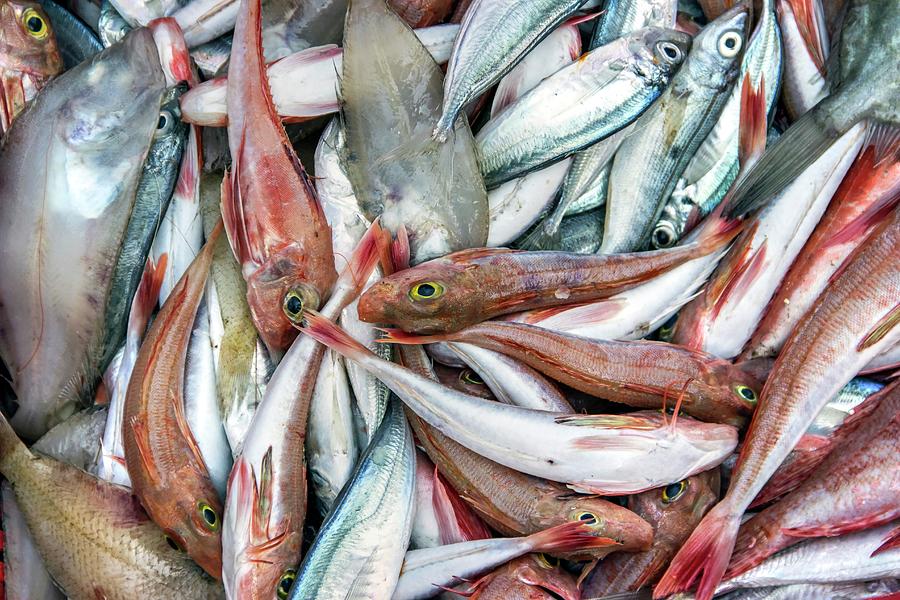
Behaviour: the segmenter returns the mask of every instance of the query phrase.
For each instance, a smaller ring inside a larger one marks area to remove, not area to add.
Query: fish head
[[[436,375],[441,383],[464,393],[490,400],[497,399],[477,372],[467,367],[463,369],[459,369],[445,366],[439,363],[435,362],[433,366]]]
[[[183,485],[181,492],[177,497],[170,496],[167,501],[163,500],[162,510],[170,517],[163,528],[170,545],[184,551],[208,574],[218,580],[222,579],[222,543],[221,530],[223,514],[223,507],[211,482],[208,477],[198,477],[193,473],[179,478]]]
[[[47,82],[62,71],[63,64],[51,22],[39,3],[19,0],[5,0],[0,3],[0,133],[4,132],[16,116]]]
[[[559,560],[544,554],[529,554],[512,561],[506,565],[506,570],[511,576],[512,589],[523,585],[543,590],[566,600],[580,600],[580,593],[577,582],[573,576],[561,568]],[[539,598],[550,596],[550,594],[535,596]],[[511,589],[509,597],[513,596]],[[530,595],[525,597],[535,597]]]
[[[690,80],[709,88],[724,90],[735,81],[739,73],[742,53],[748,41],[747,30],[750,21],[748,4],[739,3],[710,23],[694,38],[691,50],[683,68],[690,71]]]
[[[736,427],[725,424],[703,422],[680,414],[674,424],[671,420],[666,426],[666,435],[672,444],[679,448],[678,452],[673,454],[688,465],[689,474],[695,474],[717,465],[724,461],[736,447],[738,440]],[[648,416],[648,413],[637,413]]]
[[[591,552],[591,556],[595,556],[599,553],[607,554],[611,551],[623,550],[628,551],[647,550],[650,546],[653,535],[652,527],[646,521],[629,509],[598,496],[573,493],[562,494],[552,493],[543,497],[536,510],[540,528],[548,528],[568,522],[581,522],[587,524],[593,534],[613,539],[621,545],[597,549]]]
[[[692,39],[688,34],[676,30],[657,27],[648,27],[636,31],[630,34],[627,40],[629,52],[635,59],[634,68],[637,73],[646,77],[661,88],[665,87],[671,77],[681,66],[685,60],[691,47]]]
[[[748,416],[755,410],[764,382],[765,361],[748,361],[734,365],[727,361],[716,361],[707,365],[701,385],[704,389],[702,401],[710,403],[710,412],[721,414],[721,418],[715,417],[719,422],[742,426]]]
[[[473,322],[479,322],[483,299],[490,296],[490,292],[474,281],[465,267],[443,259],[435,259],[406,270],[398,272],[372,285],[361,297],[358,304],[358,313],[361,320],[372,323],[394,324],[409,332],[425,334],[456,331]]]

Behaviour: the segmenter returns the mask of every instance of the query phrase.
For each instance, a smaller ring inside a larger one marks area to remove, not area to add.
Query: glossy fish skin
[[[619,553],[607,558],[596,567],[586,581],[583,590],[584,596],[591,597],[637,590],[656,582],[663,570],[699,521],[719,498],[719,469],[712,469],[665,487],[647,491],[628,498],[628,507],[647,520],[654,526],[654,540],[652,548],[645,552],[631,554]]]
[[[577,61],[552,74],[490,121],[480,130],[476,139],[481,167],[486,186],[492,188],[508,180],[525,174],[607,137],[624,128],[641,114],[662,94],[690,48],[690,36],[673,30],[647,27],[584,55]]]
[[[729,593],[722,597],[726,600],[818,600],[822,598],[852,598],[856,600],[887,598],[893,593],[900,590],[896,579],[892,578],[863,582],[845,582],[821,584],[795,584],[755,588],[747,588]]]
[[[741,526],[726,577],[738,575],[755,566],[779,550],[810,538],[839,535],[888,523],[900,516],[896,495],[900,487],[900,471],[896,467],[896,459],[900,451],[900,388],[895,384],[878,393],[880,400],[873,412],[866,416],[856,431],[836,445],[830,454],[802,484],[772,506],[755,515]]]
[[[800,438],[823,406],[874,356],[900,340],[900,328],[896,327],[900,286],[900,266],[894,258],[900,250],[900,209],[895,209],[890,218],[883,222],[851,256],[831,285],[829,294],[821,296],[796,327],[782,350],[765,385],[726,496],[704,519],[675,558],[654,593],[661,596],[685,589],[703,571],[699,597],[708,600],[724,572],[731,554],[741,515]]]
[[[288,597],[293,600],[315,598],[320,600],[339,599],[356,596],[389,599],[395,586],[411,532],[415,485],[415,459],[412,435],[399,401],[395,399],[389,405],[383,421],[349,481],[297,571],[297,577]]]
[[[746,42],[745,29],[748,16],[746,5],[738,5],[704,28],[692,42],[691,51],[668,88],[654,105],[635,122],[634,133],[625,138],[616,154],[610,176],[604,236],[599,252],[605,254],[638,250],[645,246],[664,206],[686,166],[711,129],[728,100],[731,88],[738,74],[740,51]]]
[[[17,438],[4,418],[0,424],[0,469],[10,481],[28,527],[54,581],[74,600],[93,600],[99,597],[118,600],[152,597],[190,600],[223,598],[221,585],[213,581],[184,554],[171,548],[161,530],[149,520],[134,497],[127,489],[99,480],[79,469],[29,451]]]
[[[651,409],[662,407],[665,398],[680,399],[684,411],[694,417],[717,423],[740,426],[752,412],[762,384],[756,377],[737,366],[709,355],[662,342],[640,341],[596,341],[569,334],[558,333],[527,324],[495,321],[482,323],[440,338],[452,342],[463,342],[506,354],[541,372],[548,377],[594,396],[640,408]],[[405,343],[410,339],[405,333],[388,330],[388,339]]]
[[[51,0],[41,0],[41,5],[53,24],[56,41],[65,68],[70,69],[95,55],[103,49],[103,45],[95,33],[87,24],[64,7]]]
[[[393,232],[403,225],[408,231],[413,264],[465,248],[484,246],[488,232],[488,203],[476,157],[474,141],[464,121],[449,144],[440,144],[428,138],[440,112],[442,73],[409,28],[380,0],[355,0],[351,4],[347,20],[341,83],[342,111],[347,143],[342,157],[348,176],[365,215],[370,221],[380,215],[382,226]]]
[[[602,240],[604,220],[604,211],[598,208],[592,210],[565,217],[560,222],[559,231],[561,242],[560,250],[565,251],[589,254],[594,253],[599,249]]]
[[[443,86],[443,104],[440,117],[434,128],[433,137],[441,142],[446,141],[453,130],[459,136],[458,128],[464,128],[466,122],[458,123],[457,118],[464,107],[483,93],[501,78],[532,48],[579,7],[586,0],[503,0],[494,2],[475,0],[466,12],[450,58]]]
[[[605,45],[626,34],[648,26],[666,27],[672,30],[675,26],[678,3],[671,0],[641,0],[637,1],[613,0],[604,5],[604,11],[597,19],[596,25],[591,35],[590,48],[596,48]]]
[[[159,119],[158,108],[165,84],[151,32],[138,29],[120,43],[52,81],[6,136],[0,155],[0,238],[4,242],[0,269],[0,355],[11,373],[19,405],[12,424],[26,437],[35,438],[73,412],[76,405],[90,393],[104,365],[100,364],[110,280],[134,201],[142,166]],[[53,239],[54,252],[44,253],[38,250],[42,239]],[[45,197],[42,203],[22,203],[16,198]],[[48,294],[55,289],[66,289],[66,294]],[[93,82],[102,76],[103,87]]]
[[[543,556],[536,554],[530,554],[509,562],[479,579],[477,591],[470,598],[481,600],[550,600],[560,598],[564,600],[578,600],[581,596],[578,585],[574,577],[557,564],[552,564]]]
[[[296,156],[276,113],[266,78],[265,64],[262,54],[260,26],[260,0],[243,0],[235,31],[228,81],[228,139],[233,162],[231,170],[223,183],[222,211],[226,232],[247,284],[248,303],[256,327],[269,350],[277,354],[287,349],[296,334],[281,307],[289,294],[297,294],[305,308],[320,308],[338,276],[334,268],[330,231],[313,185]]]
[[[828,85],[825,78],[825,63],[830,45],[828,39],[821,0],[776,0],[776,7],[784,44],[783,102],[788,115],[795,121],[828,95]],[[812,39],[807,39],[808,31],[813,35]]]
[[[48,82],[62,71],[63,65],[51,21],[38,2],[6,0],[0,4],[0,99],[0,137],[8,130],[13,120]]]
[[[781,348],[793,328],[819,295],[825,291],[832,276],[846,258],[864,239],[900,198],[900,161],[887,158],[876,162],[876,148],[869,146],[864,148],[847,173],[818,224],[793,262],[743,353],[744,358],[775,355]]]

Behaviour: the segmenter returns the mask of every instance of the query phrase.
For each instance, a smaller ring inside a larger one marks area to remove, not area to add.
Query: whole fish
[[[751,508],[762,505],[792,490],[806,479],[829,454],[834,447],[854,432],[864,421],[865,417],[875,409],[880,397],[876,394],[885,386],[875,381],[858,377],[852,380],[822,409],[793,450],[788,455],[753,501]]]
[[[129,384],[123,414],[125,459],[134,492],[151,517],[164,531],[174,546],[185,550],[211,577],[222,578],[221,530],[222,504],[185,415],[185,365],[192,329],[205,286],[211,260],[213,245],[221,230],[217,229],[181,279],[153,322],[139,351]]]
[[[900,387],[896,383],[879,393],[880,401],[872,413],[866,416],[856,431],[836,445],[831,453],[801,485],[775,504],[755,515],[741,526],[726,578],[741,574],[780,550],[809,538],[839,535],[888,523],[900,517],[900,506],[895,499],[900,486],[900,472],[895,461],[900,452]]]
[[[736,445],[736,431],[730,426],[687,421],[679,427],[669,427],[661,415],[645,413],[628,416],[564,415],[488,401],[447,388],[406,368],[381,359],[322,317],[310,311],[305,317],[304,332],[372,371],[421,417],[467,447],[490,459],[528,474],[564,483],[581,492],[606,494],[628,494],[673,482],[720,463]],[[491,427],[492,434],[480,432],[478,424],[504,423],[503,429]],[[603,459],[591,459],[593,451],[603,454]],[[540,438],[543,443],[538,447],[530,442]],[[648,452],[654,458],[646,462]]]
[[[396,585],[411,531],[415,475],[415,459],[412,435],[399,401],[393,400],[389,405],[383,421],[353,474],[297,570],[288,598],[299,600],[310,598],[323,600],[353,597],[389,598]]]
[[[552,562],[543,554],[530,554],[514,560],[481,577],[472,587],[476,587],[476,593],[471,598],[481,600],[550,600],[554,599],[579,600],[581,596],[577,581],[556,562]]]
[[[442,143],[453,130],[456,135],[466,135],[458,129],[465,129],[465,121],[457,123],[457,118],[464,107],[488,89],[512,68],[530,50],[556,27],[577,10],[585,0],[507,0],[491,1],[476,0],[466,12],[450,58],[443,86],[443,104],[440,116],[434,127],[433,137]]]
[[[676,556],[654,593],[659,597],[683,590],[703,571],[698,597],[707,600],[711,597],[728,563],[743,512],[798,441],[823,406],[874,356],[900,339],[900,328],[896,328],[900,293],[900,269],[894,258],[900,250],[900,209],[895,209],[891,217],[874,230],[845,263],[826,295],[820,297],[795,328],[774,365],[762,393],[725,498],[709,512]]]
[[[738,426],[752,413],[762,384],[753,373],[707,354],[662,342],[642,341],[593,341],[574,335],[558,333],[528,324],[492,321],[473,326],[452,334],[430,337],[419,337],[396,330],[386,330],[386,340],[398,343],[425,343],[435,341],[463,342],[505,354],[520,361],[557,381],[591,395],[641,408],[655,408],[663,406],[668,397],[675,398],[686,413],[704,420]],[[654,369],[647,369],[647,365],[655,365]]]
[[[797,120],[820,101],[828,94],[828,86],[825,77],[826,62],[830,45],[826,28],[824,11],[821,0],[776,0],[776,7],[784,44],[783,98],[785,109],[792,120]]]
[[[441,71],[406,24],[390,11],[382,0],[358,0],[350,5],[346,24],[345,51],[341,83],[342,113],[346,136],[346,147],[343,158],[350,181],[366,217],[371,220],[380,215],[382,225],[392,233],[404,225],[409,235],[413,264],[465,248],[485,245],[488,231],[488,210],[487,199],[476,158],[474,142],[466,124],[462,125],[450,144],[440,144],[429,139],[429,134],[440,113]],[[410,80],[420,82],[414,86],[407,85]]]
[[[655,583],[666,566],[699,521],[719,498],[719,469],[712,469],[659,489],[650,490],[628,498],[627,506],[654,526],[654,541],[651,550],[634,554],[617,553],[598,564],[585,581],[583,592],[585,598],[636,590]]]
[[[267,83],[260,36],[260,0],[243,0],[235,31],[228,81],[228,135],[233,164],[223,183],[222,214],[231,247],[240,263],[247,286],[248,301],[255,326],[270,352],[282,353],[297,335],[281,308],[292,297],[304,307],[315,308],[322,306],[337,276],[334,268],[330,230],[312,184],[293,150],[277,115]]]
[[[888,216],[889,212],[900,199],[900,160],[888,158],[876,164],[876,148],[869,146],[863,149],[840,184],[823,216],[786,274],[742,355],[745,358],[774,355],[780,350],[792,329],[821,293],[825,291],[832,276],[855,247],[859,245],[879,222]]]
[[[5,419],[0,416],[0,470],[10,482],[29,530],[54,582],[73,600],[118,599],[153,597],[190,600],[223,598],[221,586],[208,577],[185,554],[170,547],[163,532],[149,520],[132,494],[126,489],[95,478],[80,469],[31,452],[18,439]]]
[[[101,51],[104,47],[100,40],[91,28],[66,8],[52,0],[40,0],[40,3],[53,25],[53,31],[65,69],[71,69]]]
[[[135,30],[126,39],[52,81],[6,135],[0,156],[0,238],[4,242],[0,271],[0,355],[10,372],[19,405],[12,423],[26,437],[35,438],[73,412],[78,403],[91,392],[105,365],[101,363],[111,279],[131,212],[143,164],[159,122],[159,108],[165,84],[152,34],[147,30]],[[53,239],[54,252],[38,251],[46,239]],[[36,196],[45,199],[40,203],[22,201]],[[49,294],[61,285],[66,294]],[[143,270],[142,261],[134,267]],[[96,86],[99,77],[105,84]]]
[[[25,107],[48,82],[63,70],[63,64],[51,21],[39,3],[30,1],[4,0],[0,6],[0,30],[2,34],[0,45],[0,135],[5,134],[12,122]]]
[[[589,526],[584,523],[568,523],[521,538],[496,538],[471,541],[425,549],[410,550],[405,555],[398,582],[392,596],[393,600],[419,600],[432,597],[442,588],[446,588],[461,579],[467,579],[530,552],[559,552],[574,551],[599,546],[615,545],[615,540],[591,536]]]
[[[298,122],[339,111],[340,106],[338,99],[339,77],[343,61],[343,49],[331,44],[312,47],[298,51],[266,65],[266,71],[275,107],[283,122]],[[198,125],[214,127],[225,127],[228,121],[227,110],[227,76],[222,76],[203,82],[187,93],[182,100],[182,116],[185,121]],[[440,25],[416,30],[416,34],[437,62],[443,63],[447,60],[458,26],[452,25]]]
[[[240,455],[236,458],[229,482],[223,533],[223,578],[228,598],[270,598],[293,581],[300,552],[307,509],[306,473],[304,452],[310,405],[325,347],[304,336],[294,341],[274,372],[245,437]],[[338,280],[323,311],[334,319],[356,297],[375,266],[381,231],[376,222],[363,239]],[[286,318],[295,319],[306,310],[295,295],[283,305]]]
[[[728,100],[731,89],[739,71],[739,57],[746,40],[744,32],[748,16],[746,5],[738,5],[704,28],[692,42],[691,50],[672,82],[656,103],[634,123],[634,132],[623,140],[614,159],[609,181],[609,191],[603,241],[599,252],[604,254],[633,251],[644,247],[665,204],[687,164],[713,126]]]
[[[576,61],[546,78],[485,125],[476,136],[480,163],[486,186],[490,188],[546,165],[621,130],[641,115],[663,92],[681,65],[691,44],[689,35],[672,30],[646,27],[589,52]]]
[[[652,278],[689,260],[715,252],[736,234],[736,222],[710,220],[695,239],[675,248],[658,251],[604,256],[598,256],[553,252],[534,252],[479,248],[460,251],[428,262],[385,278],[364,293],[359,302],[359,317],[365,321],[375,323],[392,323],[408,331],[419,333],[452,332],[499,315],[608,297]]]
[[[885,151],[895,151],[891,131],[900,125],[900,111],[895,100],[900,90],[900,79],[894,66],[900,53],[900,43],[894,34],[900,22],[900,4],[889,0],[848,0],[837,46],[831,56],[828,69],[830,94],[807,112],[787,130],[776,146],[764,156],[735,188],[733,214],[746,214],[782,190],[857,123],[867,119],[871,137],[877,139],[879,159]]]

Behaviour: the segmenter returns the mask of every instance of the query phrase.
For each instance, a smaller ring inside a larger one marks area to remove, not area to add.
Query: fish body
[[[343,157],[346,170],[366,217],[371,220],[380,215],[382,226],[393,232],[404,225],[409,235],[413,264],[465,248],[484,245],[488,232],[488,203],[476,158],[474,142],[467,125],[463,124],[449,144],[440,144],[429,139],[429,134],[440,113],[442,73],[432,58],[405,23],[389,10],[382,0],[360,0],[351,5],[348,14],[341,84],[342,112],[346,136],[346,147]]]
[[[793,120],[798,119],[826,96],[829,90],[825,75],[826,62],[830,47],[822,0],[776,0],[776,8],[784,45],[783,99],[786,110]]]
[[[92,464],[98,451],[98,441],[105,425],[107,414],[106,407],[94,406],[75,413],[63,422],[54,427],[32,445],[31,449],[49,457],[82,469],[88,471]]]
[[[464,107],[488,89],[512,68],[523,56],[577,9],[586,0],[508,0],[492,1],[476,0],[467,10],[461,24],[460,32],[454,45],[443,86],[443,108],[432,135],[441,142],[445,141],[450,133],[458,128],[457,118]]]
[[[383,421],[349,481],[297,571],[296,579],[288,597],[295,600],[310,598],[325,600],[358,596],[389,599],[395,587],[411,532],[415,485],[415,459],[412,435],[399,402],[395,400],[390,403]]]
[[[596,24],[591,36],[590,48],[597,48],[605,45],[626,34],[648,26],[666,27],[672,30],[675,26],[678,3],[671,0],[642,0],[636,1],[614,0],[605,5],[603,13],[597,18]]]
[[[255,325],[270,352],[282,353],[297,334],[281,309],[288,294],[297,294],[305,308],[321,307],[337,277],[333,262],[331,234],[313,185],[296,155],[279,120],[267,82],[260,35],[260,0],[244,0],[236,25],[227,89],[229,146],[233,160],[231,171],[223,184],[222,212],[228,237],[247,284],[248,302]]]
[[[600,209],[596,209],[565,217],[560,223],[560,250],[564,251],[588,254],[597,252],[602,241],[604,218],[604,212]]]
[[[0,30],[2,34],[0,45],[0,136],[6,132],[15,118],[46,84],[63,70],[63,63],[50,19],[38,2],[7,0],[0,4]]]
[[[534,170],[618,132],[640,116],[663,92],[681,65],[690,47],[690,37],[680,32],[647,27],[589,52],[576,61],[549,76],[491,120],[480,130],[476,139],[483,176],[488,189]]]
[[[108,47],[122,40],[128,32],[134,29],[117,11],[109,0],[103,0],[100,4],[100,16],[97,25],[99,34],[103,47]]]
[[[143,163],[159,120],[158,111],[165,84],[151,32],[142,29],[129,35],[124,41],[60,76],[38,96],[30,110],[17,120],[18,125],[6,135],[0,158],[0,237],[4,245],[0,267],[0,331],[0,355],[10,371],[19,406],[12,424],[26,437],[35,438],[73,412],[77,404],[90,393],[104,366],[101,362],[111,278],[132,210]],[[40,251],[47,240],[53,240],[54,252]],[[16,200],[37,197],[44,199],[41,203]],[[104,86],[95,86],[95,79],[103,78]],[[56,289],[66,289],[66,294],[50,293]]]
[[[656,222],[680,175],[713,126],[727,102],[740,65],[738,58],[746,40],[744,31],[748,15],[746,7],[736,6],[701,31],[691,44],[691,51],[669,86],[656,103],[635,122],[634,133],[625,138],[615,156],[610,176],[604,237],[600,252],[605,254],[638,250],[646,245]]]

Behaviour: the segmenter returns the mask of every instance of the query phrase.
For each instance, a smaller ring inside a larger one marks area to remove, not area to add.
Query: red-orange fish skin
[[[453,6],[453,0],[389,0],[388,4],[411,28],[420,28],[432,26],[444,22]]]
[[[314,187],[294,151],[279,119],[271,96],[261,45],[260,0],[243,0],[236,24],[227,87],[229,145],[233,162],[231,171],[223,183],[222,212],[228,237],[248,285],[248,301],[254,322],[269,350],[284,351],[298,333],[284,315],[282,307],[286,294],[293,289],[308,308],[320,309],[337,277],[334,265],[331,231],[323,212]]]
[[[216,231],[179,281],[155,319],[140,349],[129,384],[123,415],[123,438],[126,463],[134,492],[152,519],[211,576],[221,580],[221,529],[222,506],[184,415],[184,376],[187,351],[199,303],[203,296],[212,256],[212,248],[220,230]]]
[[[553,598],[562,598],[566,600],[577,600],[581,597],[576,579],[554,562],[550,562],[544,555],[530,554],[513,560],[487,574],[473,584],[475,591],[470,597],[474,600],[549,600]]]

